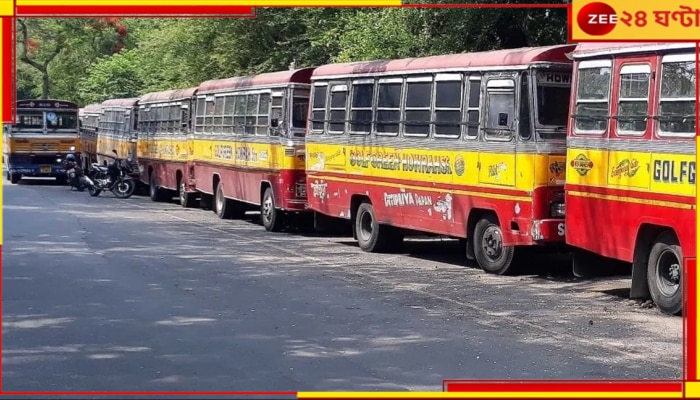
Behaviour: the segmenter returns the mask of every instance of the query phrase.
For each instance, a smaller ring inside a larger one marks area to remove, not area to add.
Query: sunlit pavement
[[[407,254],[365,254],[347,237],[320,237],[305,233],[268,233],[255,221],[220,220],[210,211],[183,208],[173,203],[155,203],[141,196],[119,201],[109,193],[94,198],[48,181],[30,181],[14,185],[4,182],[3,303],[3,390],[8,391],[237,391],[264,390],[439,391],[442,379],[547,379],[664,379],[681,377],[682,319],[664,316],[627,298],[629,278],[577,280],[570,276],[566,257],[522,256],[523,274],[510,277],[488,276],[465,260],[455,241],[407,241]]]

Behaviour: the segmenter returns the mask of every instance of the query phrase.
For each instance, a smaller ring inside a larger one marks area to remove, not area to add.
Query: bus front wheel
[[[494,274],[503,275],[510,273],[514,254],[514,246],[504,246],[502,230],[496,218],[492,216],[486,216],[477,222],[474,232],[474,255],[476,260],[479,265],[485,272]]]
[[[681,314],[683,301],[682,294],[682,255],[680,246],[678,240],[672,232],[664,232],[659,235],[651,249],[648,264],[647,277],[650,295],[653,301],[662,312],[671,315],[677,315]]]
[[[12,174],[8,173],[8,178],[12,184],[17,184],[20,180],[21,179],[21,175],[17,174]]]

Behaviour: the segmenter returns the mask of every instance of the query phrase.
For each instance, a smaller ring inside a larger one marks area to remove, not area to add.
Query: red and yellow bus
[[[101,103],[102,113],[98,123],[96,151],[97,162],[105,165],[112,161],[114,156],[112,149],[117,150],[120,158],[130,158],[135,161],[137,140],[138,135],[137,131],[138,115],[138,98],[127,98],[125,99],[113,99],[107,100]]]
[[[364,251],[386,251],[400,245],[405,235],[418,231],[465,239],[467,256],[475,259],[484,270],[491,273],[504,274],[510,271],[515,247],[564,242],[564,193],[567,113],[570,95],[572,62],[567,56],[574,48],[574,44],[397,60],[348,63],[320,66],[313,73],[310,124],[306,140],[307,173],[310,208],[319,214],[351,220],[354,236]]]
[[[694,44],[635,43],[619,44],[604,43],[600,44],[579,44],[574,53],[573,96],[570,110],[571,120],[568,131],[568,143],[566,197],[566,240],[569,244],[605,257],[632,263],[632,297],[651,297],[660,310],[669,314],[679,314],[682,310],[682,268],[685,259],[696,255],[696,104],[697,76]]]
[[[138,144],[138,151],[137,155],[140,168],[141,181],[148,186],[151,200],[156,201],[171,199],[177,192],[182,207],[190,207],[194,205],[196,192],[193,188],[194,168],[191,163],[193,156],[191,122],[191,113],[197,88],[171,90],[146,94],[139,99]]]
[[[7,170],[7,180],[14,184],[18,183],[22,177],[55,177],[57,181],[65,182],[66,176],[62,163],[68,153],[75,152],[77,157],[80,157],[81,147],[79,129],[79,106],[72,102],[60,100],[35,99],[37,100],[20,100],[16,102],[17,118],[16,123],[12,125],[5,125],[3,141],[3,154]]]
[[[90,104],[81,109],[80,122],[80,133],[82,149],[82,153],[81,155],[83,168],[87,171],[88,167],[93,163],[97,163],[97,134],[99,122],[102,112],[102,108],[100,104]]]
[[[304,140],[308,107],[311,69],[299,69],[251,76],[207,81],[198,86],[196,97],[196,113],[194,121],[194,152],[193,163],[196,189],[201,192],[204,203],[208,203],[213,199],[213,210],[222,218],[241,217],[249,209],[260,208],[262,224],[269,231],[280,231],[285,225],[285,217],[292,213],[303,213],[306,209],[306,186],[304,166]]]

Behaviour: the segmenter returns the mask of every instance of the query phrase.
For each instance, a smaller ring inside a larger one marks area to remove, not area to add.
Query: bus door
[[[515,151],[514,133],[516,125],[516,82],[514,77],[487,77],[485,96],[485,113],[483,133],[483,139],[488,146],[479,152],[479,183],[511,187],[515,185],[516,156]]]
[[[612,117],[607,158],[608,156],[607,185],[612,187],[649,190],[650,185],[650,169],[651,157],[650,146],[651,132],[654,125],[652,117],[652,105],[655,101],[655,79],[652,73],[655,69],[655,56],[621,58],[616,61],[612,96],[614,100],[611,113]]]

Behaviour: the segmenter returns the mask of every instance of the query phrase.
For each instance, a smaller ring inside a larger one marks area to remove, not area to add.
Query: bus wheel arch
[[[351,200],[351,219],[353,227],[353,236],[357,241],[360,248],[364,251],[373,253],[384,252],[393,252],[400,248],[404,238],[400,231],[396,228],[392,226],[378,223],[374,207],[369,197],[361,195],[354,195]]]
[[[683,301],[682,287],[683,265],[682,251],[678,237],[673,229],[663,229],[653,240],[649,252],[647,267],[647,287],[652,300],[663,313],[671,315],[680,315],[682,311]]]
[[[512,272],[515,246],[503,246],[503,235],[502,226],[496,213],[492,210],[480,209],[472,209],[468,219],[468,236],[471,236],[471,240],[467,240],[467,243],[471,242],[473,247],[474,257],[478,264],[485,272],[500,275],[505,275]]]
[[[275,197],[272,185],[269,181],[262,181],[260,187],[260,218],[264,228],[269,232],[277,232],[281,231],[284,225],[284,214],[278,207],[278,203]]]

